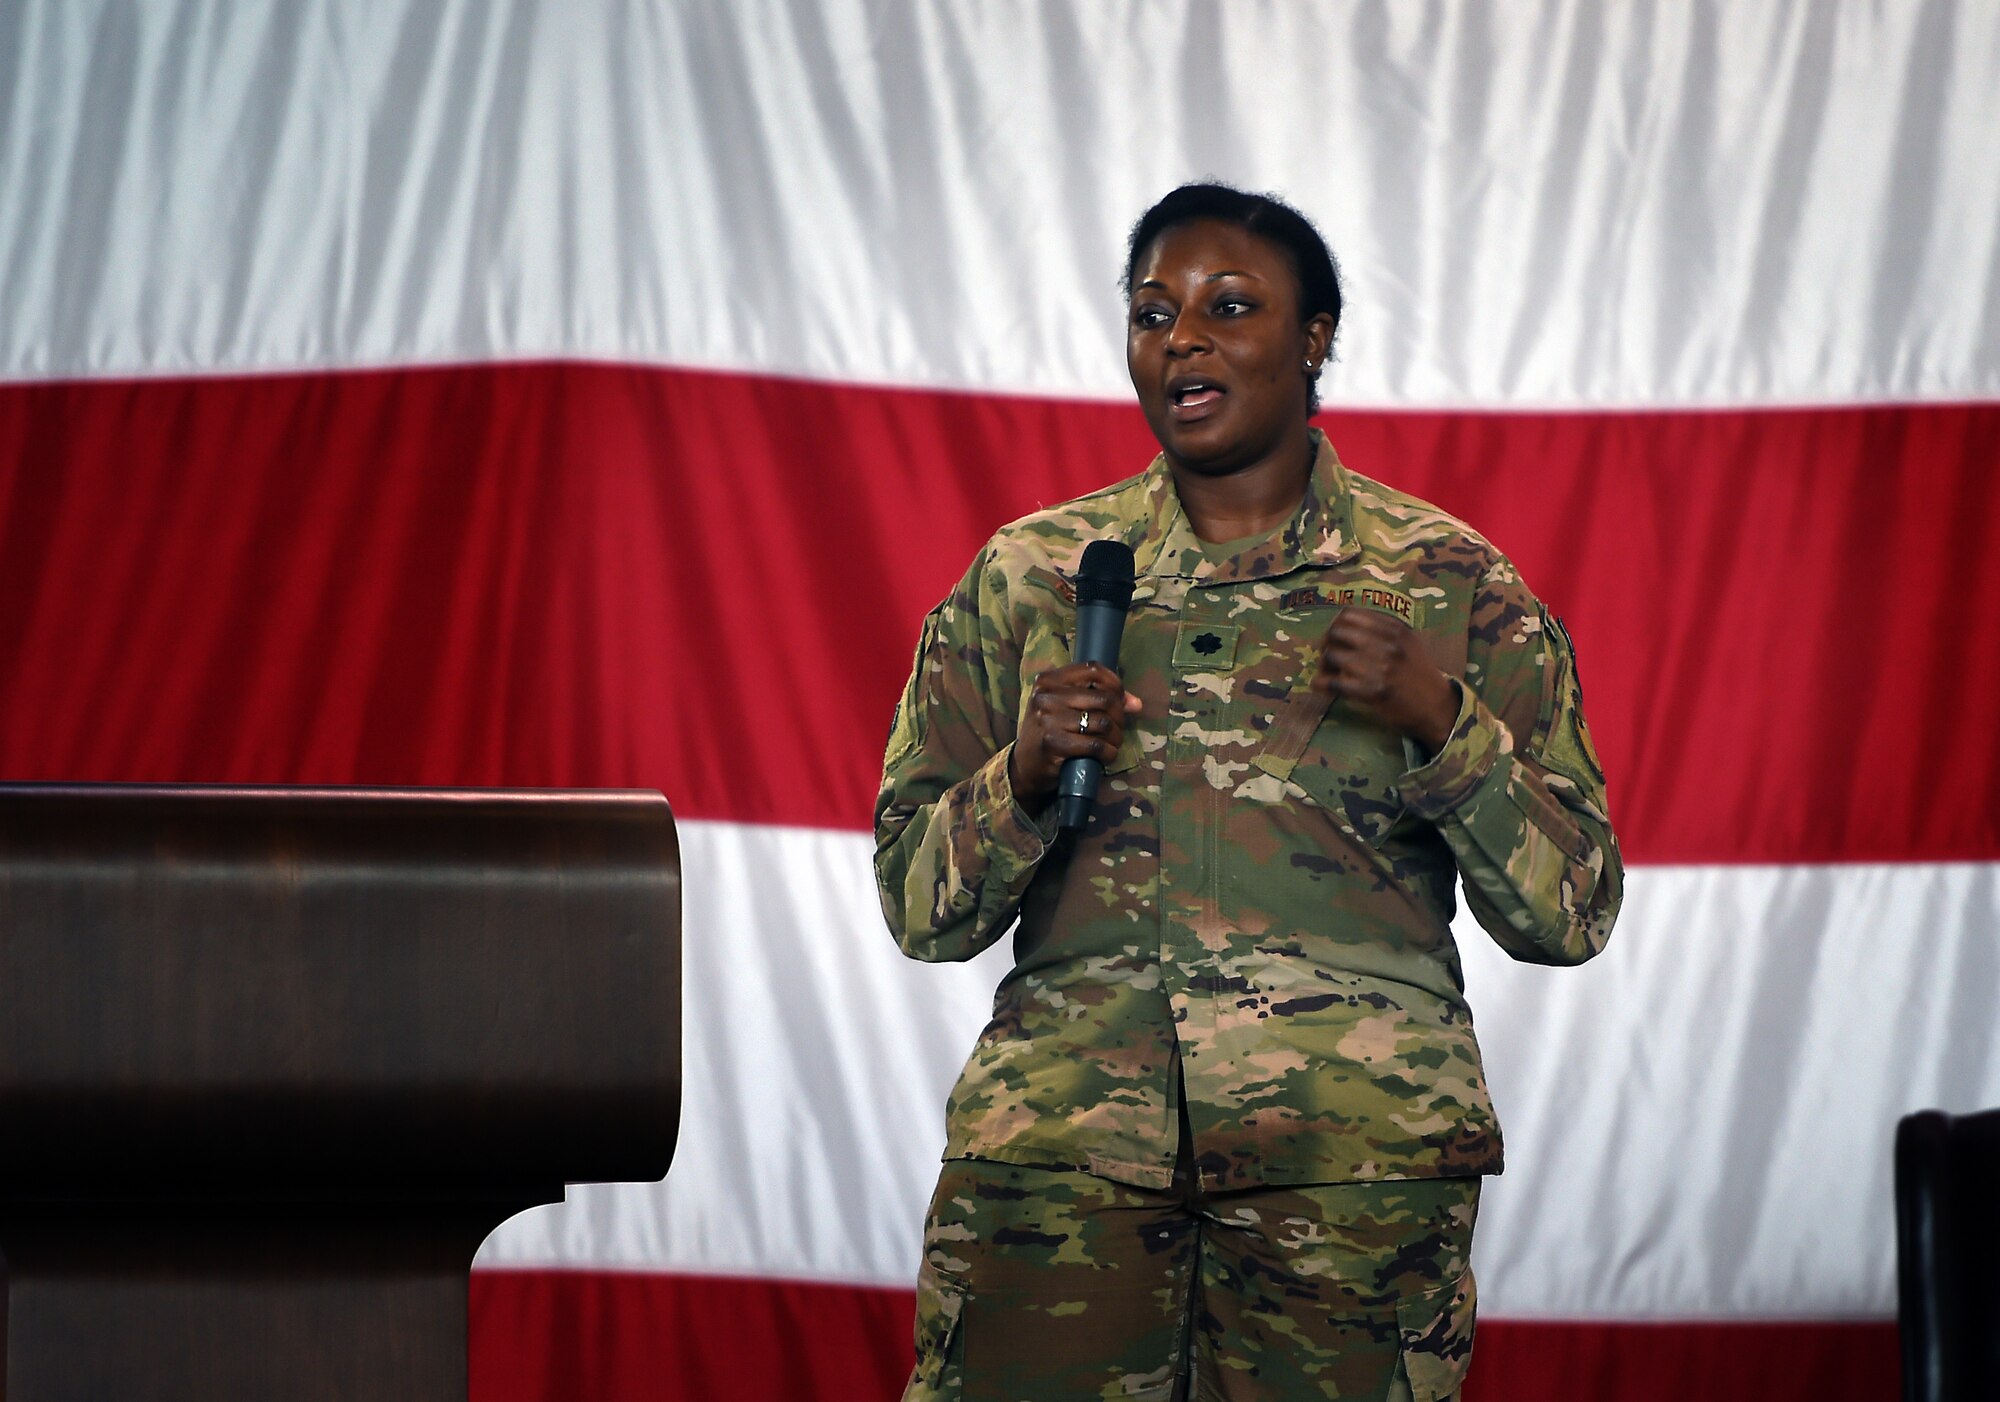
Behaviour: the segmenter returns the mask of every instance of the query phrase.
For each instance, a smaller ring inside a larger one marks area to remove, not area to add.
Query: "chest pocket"
[[[1409,766],[1402,735],[1362,718],[1351,707],[1315,692],[1302,680],[1280,710],[1264,748],[1253,761],[1257,768],[1295,784],[1351,835],[1370,847],[1378,846],[1404,815],[1405,807],[1397,782]]]
[[[1409,768],[1401,735],[1364,717],[1351,706],[1311,690],[1310,681],[1317,667],[1317,643],[1341,606],[1353,606],[1353,587],[1298,590],[1284,601],[1300,609],[1286,617],[1285,631],[1307,643],[1289,692],[1279,705],[1262,751],[1251,761],[1258,769],[1296,785],[1350,837],[1369,847],[1378,846],[1405,814],[1397,780]]]

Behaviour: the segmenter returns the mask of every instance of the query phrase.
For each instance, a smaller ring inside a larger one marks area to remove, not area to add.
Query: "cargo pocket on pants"
[[[1399,1304],[1397,1311],[1404,1369],[1414,1402],[1446,1402],[1457,1395],[1468,1370],[1472,1352],[1476,1307],[1476,1289],[1473,1275],[1468,1269],[1455,1283]]]
[[[962,1353],[961,1320],[967,1288],[963,1282],[924,1262],[919,1271],[914,1337],[915,1367],[903,1402],[957,1402],[962,1390]]]

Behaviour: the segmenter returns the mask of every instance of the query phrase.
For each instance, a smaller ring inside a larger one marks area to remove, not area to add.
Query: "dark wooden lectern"
[[[677,846],[667,805],[657,793],[0,785],[0,1249],[7,1261],[5,1402],[462,1402],[466,1394],[466,1285],[471,1256],[492,1227],[526,1207],[561,1200],[565,1182],[660,1179],[671,1161],[679,1110],[680,949]]]

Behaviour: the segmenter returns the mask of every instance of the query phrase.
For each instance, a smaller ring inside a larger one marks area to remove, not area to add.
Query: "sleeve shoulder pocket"
[[[923,740],[923,710],[920,699],[926,661],[936,643],[945,603],[939,603],[924,619],[914,656],[911,675],[901,702],[896,711],[885,749],[885,767],[892,767],[918,746]]]
[[[1581,684],[1572,641],[1560,618],[1543,609],[1544,633],[1549,640],[1548,674],[1540,717],[1533,740],[1532,754],[1548,768],[1582,786],[1604,783],[1604,772],[1583,717]]]

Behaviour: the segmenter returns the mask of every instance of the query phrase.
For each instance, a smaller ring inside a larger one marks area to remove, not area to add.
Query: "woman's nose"
[[[1209,348],[1209,342],[1199,318],[1189,313],[1181,313],[1169,327],[1166,342],[1166,348],[1169,354],[1182,355]]]

